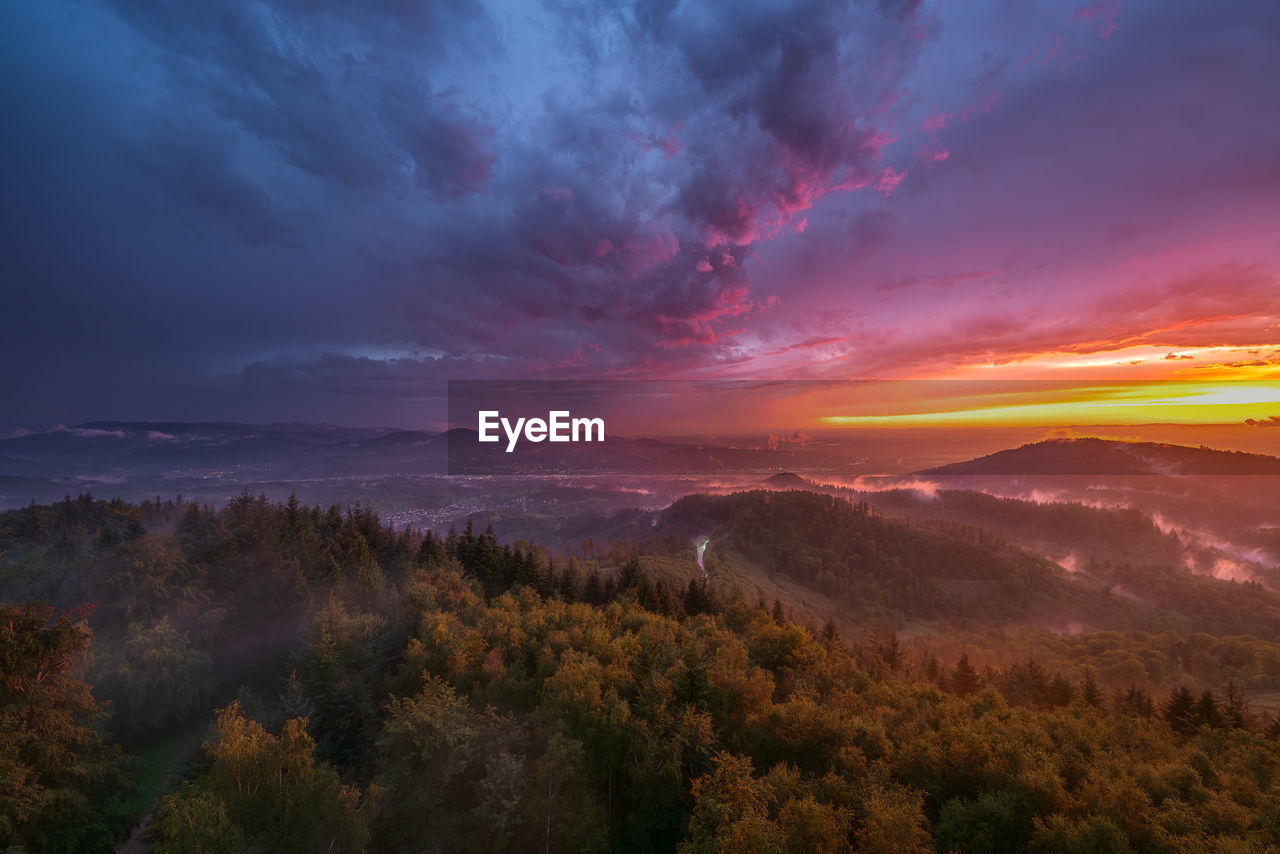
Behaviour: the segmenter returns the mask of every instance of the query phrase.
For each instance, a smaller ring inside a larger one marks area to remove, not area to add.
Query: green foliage
[[[431,723],[412,730],[429,734],[432,774],[454,769],[449,780],[420,788],[463,798],[431,815],[474,816],[490,760],[476,757],[477,743],[511,744],[498,735],[524,720],[537,744],[550,726],[584,747],[579,810],[600,809],[614,850],[848,850],[897,851],[1050,849],[1054,844],[1149,851],[1210,837],[1249,845],[1272,837],[1273,782],[1280,781],[1280,755],[1266,734],[1227,725],[1226,702],[1215,696],[1218,725],[1199,725],[1181,734],[1163,719],[1091,706],[1077,687],[1032,661],[982,675],[969,666],[973,687],[946,693],[916,681],[911,662],[895,674],[882,660],[890,641],[882,634],[868,658],[762,610],[733,603],[718,614],[679,621],[649,612],[627,599],[602,609],[523,595],[502,595],[488,603],[461,590],[458,575],[438,569],[417,578],[413,596],[425,609],[404,656],[405,671],[424,672],[393,704],[395,722],[426,702]],[[393,804],[413,773],[380,777]],[[463,758],[438,746],[443,732],[453,732]],[[518,826],[509,841],[530,839],[531,828]],[[1192,705],[1205,715],[1210,704],[1193,695]],[[485,739],[475,736],[476,726],[495,727]],[[413,753],[383,748],[383,757]],[[495,706],[498,717],[475,710]]]
[[[686,840],[680,847],[681,854],[717,854],[721,852],[782,852],[785,839],[781,829],[770,817],[770,808],[775,805],[776,799],[766,782],[753,777],[752,763],[748,757],[720,752],[713,759],[713,769],[711,773],[694,781],[692,788],[695,805],[689,824]]]
[[[984,793],[975,799],[953,798],[942,805],[934,832],[936,843],[941,850],[997,854],[1009,854],[1024,850],[1029,833],[1032,813],[1024,795],[1018,792],[1001,791],[993,793]]]
[[[97,668],[101,689],[114,699],[114,729],[126,738],[138,738],[145,734],[186,720],[192,713],[205,707],[213,691],[212,659],[209,653],[197,649],[191,644],[188,634],[177,630],[167,615],[150,624],[130,623],[126,641],[101,659]]]
[[[1037,819],[1030,850],[1036,854],[1128,854],[1131,849],[1123,832],[1114,822],[1104,817],[1091,817],[1074,821],[1062,815],[1055,815],[1047,820]]]
[[[1050,564],[984,535],[906,525],[822,496],[751,494],[680,501],[663,522],[678,533],[647,545],[584,543],[579,557],[559,563],[538,547],[467,529],[422,537],[387,530],[368,509],[324,510],[243,495],[221,510],[156,502],[137,507],[79,500],[0,515],[0,546],[10,567],[45,568],[61,589],[102,595],[100,685],[117,699],[117,731],[143,741],[166,729],[200,726],[210,695],[216,673],[247,674],[268,658],[268,674],[220,714],[202,757],[161,802],[150,827],[157,851],[964,851],[1251,851],[1280,847],[1280,725],[1250,709],[1247,697],[1280,684],[1280,647],[1255,637],[1131,630],[1061,634],[1006,625],[914,637],[893,614],[932,614],[988,598],[988,617],[1078,606],[1139,623],[1154,612],[1067,578]],[[45,611],[9,608],[0,653],[5,681],[0,751],[0,828],[31,850],[93,850],[110,846],[121,830],[110,809],[122,758],[97,735],[98,705],[73,670],[86,668],[87,632],[70,620],[49,624]],[[748,558],[788,585],[829,585],[846,611],[818,632],[795,621],[797,597],[766,594],[758,606],[733,598],[718,572]],[[679,528],[714,539],[710,585],[691,575],[693,548]]]
[[[341,784],[337,772],[314,758],[314,743],[306,731],[306,719],[289,719],[278,738],[244,716],[238,704],[233,704],[217,716],[214,740],[204,745],[210,768],[163,801],[150,850],[161,852],[229,851],[246,852],[308,851],[363,852],[369,840],[369,823],[380,793],[376,786],[364,790]]]
[[[344,768],[358,761],[370,745],[375,734],[375,722],[381,698],[375,696],[368,676],[379,671],[389,654],[386,618],[374,614],[350,611],[338,598],[331,598],[317,616],[310,633],[310,642],[298,657],[296,672],[309,707],[313,710],[318,729],[322,733],[321,750],[323,756]]]
[[[713,540],[719,553],[737,553],[771,577],[781,575],[809,585],[851,613],[869,617],[888,613],[930,619],[966,614],[981,619],[1001,619],[1058,609],[1066,585],[1061,573],[1043,558],[1006,546],[996,540],[972,539],[959,532],[931,530],[876,515],[867,505],[817,493],[756,491],[725,496],[693,495],[680,499],[663,513],[662,525],[677,532],[716,531]]]

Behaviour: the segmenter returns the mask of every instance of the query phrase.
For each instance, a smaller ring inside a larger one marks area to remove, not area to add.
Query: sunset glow
[[[1119,421],[1234,422],[1275,413],[1265,389],[1280,372],[1280,112],[1275,109],[1280,24],[1275,3],[1202,4],[1131,0],[1077,4],[888,2],[844,4],[627,4],[582,15],[555,4],[512,10],[489,0],[418,15],[418,4],[351,11],[273,2],[231,10],[95,0],[6,5],[2,30],[13,132],[0,141],[7,162],[21,164],[6,189],[5,279],[17,287],[1,345],[30,369],[9,376],[1,429],[122,415],[440,426],[448,380],[936,380],[1061,382],[1070,395],[972,401],[904,397],[882,412],[809,391],[699,409],[654,429],[714,431],[865,424]],[[1110,383],[1187,383],[1181,394],[1114,395]],[[1246,383],[1245,397],[1193,392],[1199,384]]]
[[[1045,426],[1145,424],[1158,423],[1185,424],[1221,424],[1240,423],[1248,419],[1263,420],[1280,410],[1280,381],[1235,383],[1228,385],[1177,382],[1116,386],[1086,386],[1058,392],[1016,392],[1010,395],[1023,400],[1003,405],[906,411],[887,414],[829,415],[820,418],[824,425],[849,427],[864,426],[984,425],[1013,424]]]
[[[14,0],[0,3],[0,819],[6,852],[619,852],[1280,852],[1280,0]]]

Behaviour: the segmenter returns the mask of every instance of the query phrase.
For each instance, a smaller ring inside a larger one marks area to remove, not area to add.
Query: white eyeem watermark
[[[600,418],[573,418],[569,410],[549,410],[547,419],[537,418],[518,418],[513,422],[500,414],[499,410],[480,410],[478,414],[478,441],[492,443],[502,441],[497,431],[500,427],[507,439],[506,453],[512,453],[520,438],[536,443],[547,441],[558,443],[604,441],[604,420]]]

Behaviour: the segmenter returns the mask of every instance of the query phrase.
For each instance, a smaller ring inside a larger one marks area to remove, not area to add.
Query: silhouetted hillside
[[[1012,475],[1086,474],[1091,475],[1119,475],[1150,474],[1171,475],[1280,474],[1280,458],[1259,454],[1150,442],[1131,442],[1093,438],[1068,438],[1042,441],[999,452],[972,460],[926,469],[920,474]]]

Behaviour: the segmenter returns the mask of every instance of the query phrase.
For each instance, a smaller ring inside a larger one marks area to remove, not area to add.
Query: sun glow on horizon
[[[899,402],[898,411],[824,415],[819,420],[822,425],[831,427],[964,425],[983,426],[1009,425],[1054,427],[1090,424],[1140,424],[1144,423],[1199,424],[1243,423],[1247,419],[1265,420],[1280,410],[1280,379],[1230,383],[1172,381],[1106,384],[1050,389],[1011,390],[997,395],[973,395],[968,403],[962,398],[946,402],[933,399]],[[1003,397],[1008,403],[997,402]]]
[[[1191,347],[1157,347],[1142,345],[1112,350],[1085,352],[1049,351],[955,367],[945,374],[954,377],[978,371],[985,375],[996,373],[1023,378],[1047,378],[1069,373],[1076,376],[1102,372],[1107,379],[1120,379],[1117,373],[1136,380],[1263,380],[1275,378],[1280,372],[1280,343],[1257,346],[1226,345]]]

